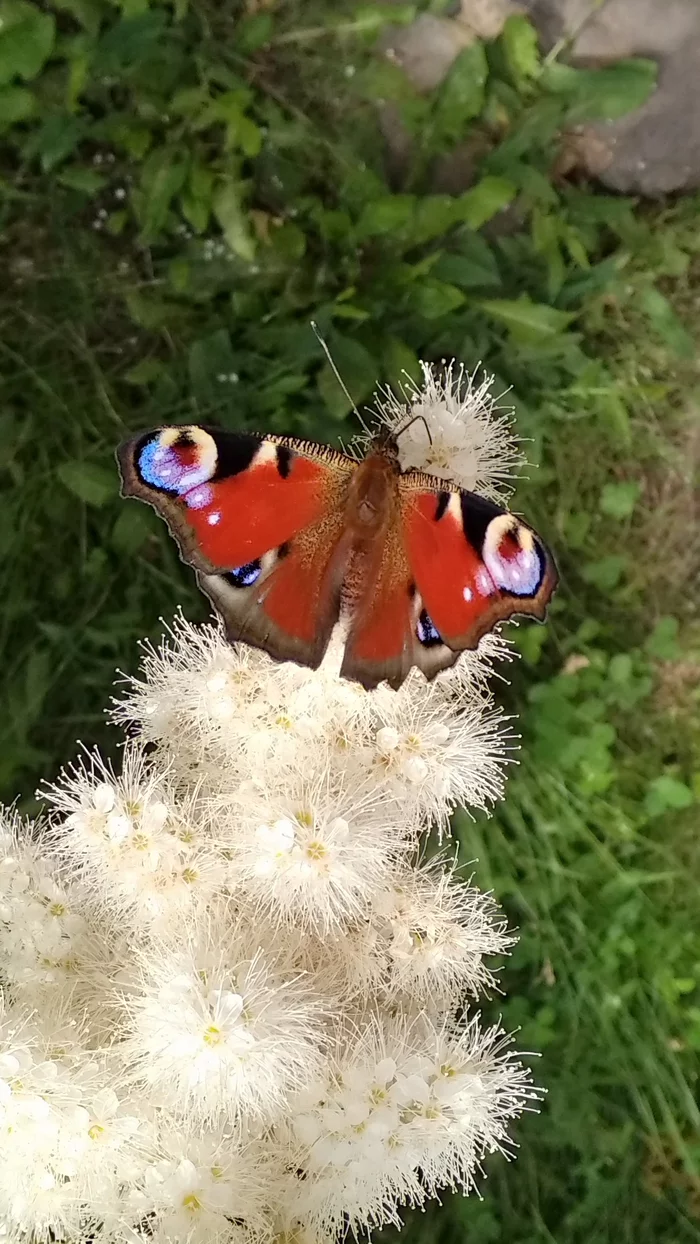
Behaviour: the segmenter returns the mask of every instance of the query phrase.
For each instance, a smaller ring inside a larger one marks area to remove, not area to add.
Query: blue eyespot
[[[178,493],[178,477],[181,473],[176,456],[170,448],[161,444],[160,437],[156,436],[146,443],[139,456],[138,463],[138,471],[143,481],[157,488]]]
[[[443,642],[441,637],[434,625],[426,610],[423,609],[418,619],[416,630],[417,637],[420,643],[427,647],[434,646]]]
[[[223,576],[232,586],[239,588],[245,588],[253,585],[260,576],[262,570],[261,561],[258,559],[239,567],[226,572]]]
[[[523,597],[534,597],[539,590],[546,570],[546,562],[541,548],[533,538],[531,544],[520,544],[512,537],[507,537],[495,548],[485,546],[483,555],[485,564],[496,586],[514,596]]]
[[[201,440],[195,440],[185,429],[171,444],[163,443],[163,435],[159,433],[144,443],[137,458],[137,469],[143,482],[159,490],[181,496],[191,492],[199,486],[199,491],[188,503],[194,508],[203,508],[211,502],[211,494],[202,490],[215,473],[217,457],[213,438],[201,439],[207,434],[195,429]]]

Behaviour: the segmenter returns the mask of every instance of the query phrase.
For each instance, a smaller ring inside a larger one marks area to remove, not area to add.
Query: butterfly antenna
[[[426,416],[420,413],[416,413],[394,433],[396,440],[407,431],[415,422],[419,421],[423,422],[431,448],[433,444],[433,440]]]
[[[311,327],[315,335],[325,354],[332,371],[341,389],[351,405],[352,409],[358,420],[364,432],[369,436],[373,436],[372,432],[363,419],[347,387],[344,382],[336,365],[332,357],[330,350],[315,321],[311,321]]]

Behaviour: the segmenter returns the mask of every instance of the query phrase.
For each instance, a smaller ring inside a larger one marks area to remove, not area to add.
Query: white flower
[[[424,1015],[411,1024],[374,1015],[349,1047],[341,1039],[331,1074],[301,1095],[292,1118],[290,1144],[305,1148],[296,1158],[301,1175],[290,1192],[292,1213],[322,1233],[338,1230],[344,1218],[357,1233],[385,1220],[395,1200],[421,1203],[441,1186],[470,1185],[476,1165],[485,1154],[507,1146],[506,1124],[538,1096],[530,1085],[528,1073],[503,1050],[503,1036],[497,1028],[482,1032],[474,1019],[456,1036]]]
[[[362,915],[375,892],[387,882],[398,859],[403,857],[410,845],[402,835],[396,806],[390,797],[381,802],[367,786],[352,794],[340,784],[334,789],[331,764],[316,757],[322,776],[316,783],[290,782],[285,792],[267,801],[253,793],[240,797],[240,812],[233,805],[229,847],[232,855],[231,886],[241,888],[269,918],[312,929],[328,931]]]
[[[132,1084],[183,1117],[202,1123],[227,1120],[271,1120],[282,1111],[290,1094],[308,1081],[318,1068],[324,1031],[319,1008],[302,983],[268,962],[264,952],[251,953],[227,935],[220,941],[215,935],[182,953],[154,947],[140,959],[140,987],[127,998],[131,1032],[123,1048]]]
[[[173,1158],[161,1160],[147,1169],[142,1191],[132,1198],[133,1207],[141,1209],[141,1217],[153,1215],[149,1235],[163,1244],[175,1241],[186,1241],[203,1243],[244,1240],[268,1235],[264,1210],[270,1170],[264,1154],[254,1148],[241,1148],[232,1136],[216,1132],[205,1138],[188,1137],[174,1132],[165,1132],[162,1138],[163,1146],[173,1154]]]
[[[369,774],[377,786],[401,801],[405,813],[412,813],[437,824],[440,833],[447,831],[450,814],[457,804],[486,808],[503,795],[504,771],[513,737],[504,728],[505,720],[492,706],[490,699],[476,693],[464,704],[452,697],[439,685],[426,690],[419,698],[410,684],[377,709],[377,726],[370,744],[357,751],[356,758],[367,781]]]
[[[476,492],[502,504],[512,490],[512,482],[524,460],[512,430],[513,408],[499,406],[500,398],[491,394],[494,378],[486,374],[478,380],[478,369],[471,374],[461,367],[456,371],[450,363],[439,378],[428,364],[423,364],[423,385],[420,389],[409,381],[406,387],[406,402],[400,403],[389,391],[377,404],[379,422],[393,431],[406,427],[399,437],[398,447],[401,466],[403,470],[416,469],[453,481],[463,488]]]
[[[84,945],[86,923],[80,909],[86,898],[79,888],[52,875],[45,855],[46,845],[39,839],[31,841],[29,828],[13,817],[0,830],[0,948],[3,976],[15,994],[21,990],[25,998],[34,997],[42,987],[70,988]]]
[[[150,766],[138,745],[125,750],[122,774],[116,779],[95,756],[89,767],[77,766],[46,792],[46,798],[67,815],[54,831],[64,861],[97,900],[120,910],[121,917],[144,921],[159,931],[200,901],[210,898],[217,888],[218,861],[204,825],[189,801],[175,800],[169,776]]]
[[[0,1024],[0,1221],[11,1234],[30,1232],[40,1238],[55,1236],[80,1240],[94,1217],[91,1199],[107,1213],[117,1205],[124,1189],[142,1175],[141,1147],[132,1143],[141,1122],[123,1118],[112,1123],[110,1141],[93,1154],[92,1133],[98,1118],[117,1113],[120,1105],[107,1099],[117,1096],[110,1090],[99,1090],[99,1080],[114,1075],[116,1065],[97,1060],[79,1041],[80,1034],[74,1031],[66,1047],[63,1029],[44,1023],[43,1030],[17,1006],[7,1008]]]
[[[157,1238],[168,1240],[211,1240],[228,1239],[230,1235],[229,1218],[236,1213],[236,1202],[228,1182],[208,1169],[197,1168],[189,1159],[184,1159],[163,1177],[153,1199],[159,1210]]]
[[[388,961],[384,987],[389,991],[444,1005],[452,998],[468,992],[476,996],[493,986],[493,977],[483,958],[505,953],[515,940],[507,932],[505,922],[492,900],[460,879],[438,858],[418,869],[409,870],[376,902],[373,924]]]

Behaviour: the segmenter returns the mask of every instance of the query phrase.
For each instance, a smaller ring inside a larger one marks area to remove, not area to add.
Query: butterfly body
[[[542,619],[558,577],[551,556],[533,531],[508,511],[445,480],[401,469],[396,438],[387,432],[376,437],[366,457],[359,462],[328,447],[291,438],[235,433],[196,426],[159,428],[124,443],[119,452],[124,494],[148,501],[166,520],[185,560],[223,618],[228,637],[262,647],[275,657],[315,667],[320,664],[339,616],[348,622],[342,673],[371,689],[384,679],[397,688],[415,664],[430,678],[456,661],[461,650],[473,647],[499,621],[521,612]]]

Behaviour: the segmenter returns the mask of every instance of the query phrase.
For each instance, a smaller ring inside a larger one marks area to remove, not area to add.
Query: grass
[[[631,107],[652,84],[646,61],[580,75],[540,58],[528,23],[513,18],[498,43],[466,49],[441,91],[422,98],[371,49],[382,24],[410,19],[414,6],[179,5],[72,0],[25,10],[23,74],[5,63],[0,26],[0,209],[2,213],[0,304],[0,575],[4,710],[0,720],[0,788],[31,812],[34,787],[74,754],[76,738],[117,747],[103,716],[115,667],[135,668],[137,639],[155,634],[179,602],[193,619],[206,611],[156,519],[118,499],[113,447],[130,429],[192,417],[336,440],[350,429],[348,408],[330,377],[308,323],[318,319],[357,402],[424,358],[481,359],[511,391],[533,466],[516,499],[558,551],[563,582],[548,624],[514,632],[521,658],[498,695],[521,716],[524,749],[506,801],[491,820],[454,819],[464,858],[504,904],[522,939],[501,973],[506,996],[491,1006],[540,1058],[535,1073],[549,1091],[544,1107],[518,1130],[518,1162],[491,1161],[483,1200],[448,1199],[442,1209],[409,1218],[409,1238],[597,1244],[700,1239],[700,1132],[695,1101],[700,1033],[696,823],[700,792],[697,471],[698,202],[646,209],[553,172],[552,152],[582,119]],[[469,191],[452,197],[432,191],[431,162],[467,136],[482,153]],[[390,100],[413,138],[413,157],[400,185],[386,180],[376,114]]]

